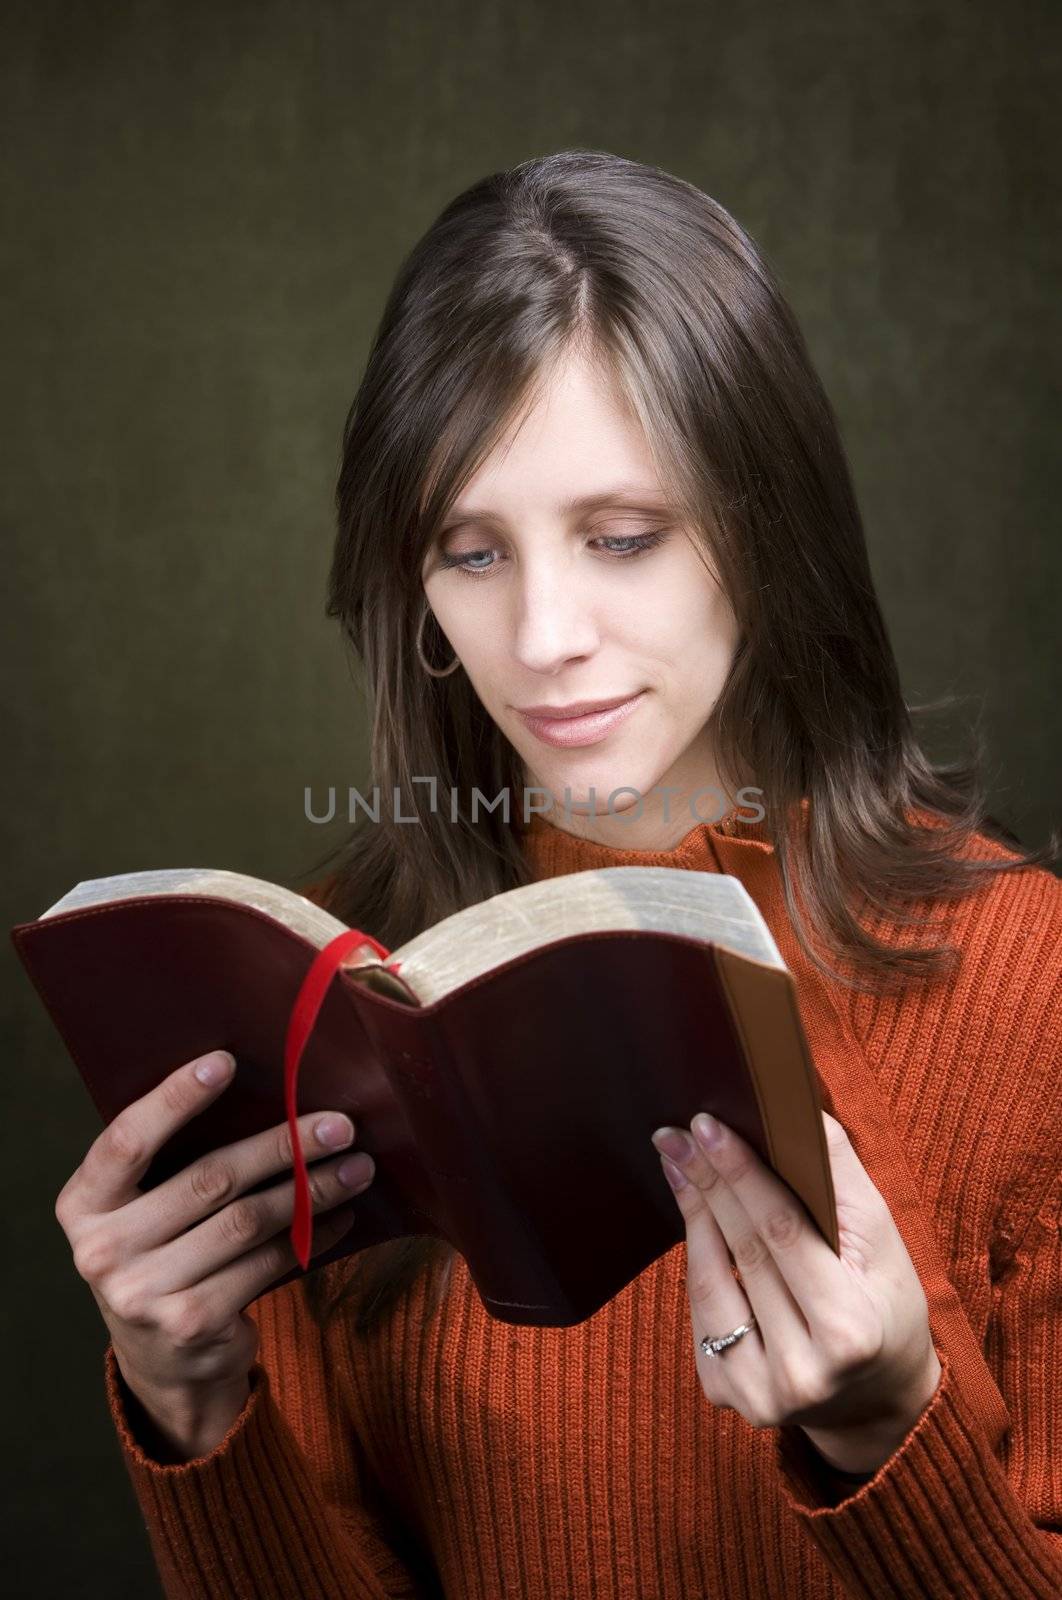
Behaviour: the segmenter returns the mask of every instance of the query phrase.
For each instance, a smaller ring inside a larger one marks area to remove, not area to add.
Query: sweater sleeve
[[[1006,1270],[996,1284],[985,1353],[1012,1419],[998,1458],[962,1397],[944,1353],[937,1351],[943,1371],[935,1395],[893,1455],[860,1488],[838,1482],[800,1428],[776,1429],[776,1455],[786,1503],[850,1596],[863,1600],[922,1600],[929,1595],[955,1600],[1054,1600],[1062,1591],[1062,1444],[1058,1398],[1062,1388],[1059,1313],[1062,1302],[1062,1184],[1056,1175]]]
[[[250,1372],[251,1394],[228,1433],[208,1454],[180,1464],[163,1464],[151,1455],[137,1430],[137,1407],[109,1343],[105,1353],[106,1396],[167,1600],[358,1600],[413,1600],[423,1594],[404,1555],[417,1564],[415,1545],[390,1513],[365,1460],[323,1337],[304,1301],[298,1278],[252,1303],[247,1309],[259,1327],[259,1355]]]

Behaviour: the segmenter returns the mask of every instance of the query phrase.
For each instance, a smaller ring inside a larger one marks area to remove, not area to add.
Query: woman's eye
[[[490,556],[493,553],[489,550],[481,550],[467,553],[461,556],[443,555],[441,563],[445,568],[455,568],[462,571],[475,572],[488,570],[487,568],[470,565],[479,558]]]
[[[625,536],[601,536],[590,542],[606,547],[605,554],[610,558],[620,560],[629,559],[659,544],[663,539],[665,530],[656,530],[644,534]],[[459,556],[443,553],[439,561],[443,568],[454,569],[475,576],[489,572],[495,563],[480,564],[495,553],[490,548],[468,552]]]
[[[601,542],[612,547],[619,546],[626,547],[621,549],[613,548],[612,553],[620,557],[635,555],[643,550],[651,548],[660,543],[663,536],[663,529],[641,535],[621,536],[610,536],[603,538]]]

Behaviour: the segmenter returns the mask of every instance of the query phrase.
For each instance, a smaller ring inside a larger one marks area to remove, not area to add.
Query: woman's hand
[[[717,1122],[718,1143],[710,1142],[713,1119],[700,1112],[690,1130],[659,1129],[652,1137],[687,1227],[687,1279],[698,1373],[705,1396],[717,1406],[738,1410],[755,1428],[799,1424],[825,1460],[845,1473],[872,1473],[893,1453],[936,1392],[941,1369],[930,1331],[926,1296],[892,1214],[858,1158],[841,1123],[823,1111],[839,1226],[840,1256],[835,1255],[800,1201],[736,1132]],[[757,1325],[719,1355],[704,1354],[702,1337],[722,1337],[753,1316]]]
[[[147,1094],[124,1108],[97,1137],[57,1198],[54,1212],[71,1245],[75,1267],[89,1285],[111,1334],[116,1361],[125,1381],[171,1444],[193,1454],[238,1415],[249,1390],[248,1372],[257,1354],[258,1327],[243,1309],[296,1263],[287,1231],[293,1211],[294,1182],[290,1179],[249,1196],[244,1191],[266,1178],[289,1171],[293,1156],[286,1122],[214,1151],[145,1193],[137,1184],[155,1154],[179,1128],[211,1104],[234,1078],[235,1064],[229,1053],[218,1051],[178,1067]],[[320,1160],[309,1170],[314,1209],[326,1213],[316,1225],[315,1254],[336,1243],[351,1224],[351,1208],[333,1209],[369,1186],[375,1166],[365,1151],[351,1157]],[[355,1131],[348,1117],[311,1112],[298,1120],[301,1147],[308,1162],[351,1144]],[[344,1183],[338,1174],[349,1162],[354,1175]]]

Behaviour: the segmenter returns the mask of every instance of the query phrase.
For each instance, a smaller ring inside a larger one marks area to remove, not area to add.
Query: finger
[[[725,1125],[717,1122],[717,1142],[706,1144],[714,1120],[699,1112],[690,1126],[702,1159],[718,1180],[711,1188],[713,1208],[752,1295],[760,1282],[782,1284],[789,1302],[797,1308],[807,1333],[823,1303],[848,1290],[848,1274],[801,1202],[742,1137]]]
[[[299,1264],[289,1236],[285,1230],[203,1280],[200,1286],[202,1292],[214,1304],[244,1308],[262,1295],[283,1275]],[[356,1222],[356,1208],[348,1204],[341,1209],[315,1217],[312,1224],[311,1258],[336,1245]]]
[[[244,1192],[281,1171],[291,1172],[293,1157],[289,1128],[285,1122],[208,1153],[143,1196],[129,1211],[130,1242],[140,1251],[160,1247],[237,1199]],[[352,1121],[341,1113],[314,1113],[301,1115],[296,1124],[300,1145],[307,1163],[351,1144],[355,1131]],[[326,1139],[323,1134],[338,1129],[342,1137]]]
[[[736,1280],[725,1240],[700,1189],[690,1180],[677,1162],[662,1154],[662,1164],[686,1227],[688,1283],[693,1276],[697,1281],[696,1301],[698,1311],[723,1320],[736,1310],[749,1309],[740,1283]],[[694,1298],[691,1291],[691,1307]]]
[[[687,1242],[687,1267],[686,1280],[697,1361],[716,1361],[703,1348],[702,1341],[705,1336],[717,1337],[750,1320],[752,1310],[730,1259],[725,1239],[702,1194],[695,1184],[685,1180],[685,1189],[677,1196],[686,1222]]]
[[[230,1052],[212,1051],[173,1070],[145,1095],[125,1106],[96,1138],[62,1193],[73,1199],[76,1210],[99,1215],[120,1208],[140,1192],[137,1185],[160,1148],[177,1131],[219,1097],[234,1077],[235,1061]],[[196,1074],[200,1070],[215,1074],[204,1081]]]
[[[872,1212],[883,1207],[887,1210],[887,1204],[860,1159],[844,1125],[823,1110],[822,1114],[829,1161],[837,1195],[847,1202],[866,1205]]]
[[[773,1259],[752,1225],[740,1201],[730,1190],[687,1130],[680,1130],[687,1142],[688,1152],[682,1171],[698,1192],[741,1276],[743,1299],[758,1321],[762,1351],[773,1357],[781,1347],[793,1348],[796,1341],[807,1342],[808,1330],[802,1315]],[[706,1326],[705,1331],[717,1336],[727,1333],[747,1316],[726,1327]],[[749,1333],[741,1342],[746,1343],[752,1337]]]
[[[702,1189],[688,1172],[694,1157],[692,1141],[683,1129],[665,1128],[652,1136],[686,1225],[687,1259],[686,1279],[697,1365],[707,1364],[702,1375],[705,1383],[719,1388],[719,1357],[707,1353],[701,1344],[704,1336],[719,1337],[751,1319],[753,1312],[743,1286],[736,1277],[726,1242]],[[739,1343],[755,1340],[757,1331],[754,1327]],[[664,1143],[679,1159],[673,1159],[663,1152]]]
[[[151,1291],[155,1294],[171,1293],[188,1287],[225,1268],[236,1257],[251,1256],[290,1227],[294,1203],[294,1179],[255,1194],[244,1195],[197,1226],[155,1251],[151,1259]],[[369,1153],[362,1151],[308,1167],[312,1214],[326,1213],[365,1191],[374,1177],[375,1165]]]

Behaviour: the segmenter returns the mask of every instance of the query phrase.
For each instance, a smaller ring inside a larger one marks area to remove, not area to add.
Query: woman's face
[[[725,798],[706,727],[738,644],[735,617],[681,513],[666,504],[641,428],[594,365],[573,353],[554,368],[526,419],[502,439],[458,497],[421,572],[428,603],[484,707],[522,759],[526,784],[542,788],[554,799],[550,820],[573,833],[631,848],[666,848],[703,820],[722,814]],[[613,715],[555,722],[528,720],[521,712],[544,707],[563,713],[577,703],[632,702]],[[520,796],[510,796],[511,817],[520,815]],[[665,810],[663,785],[674,787]]]

